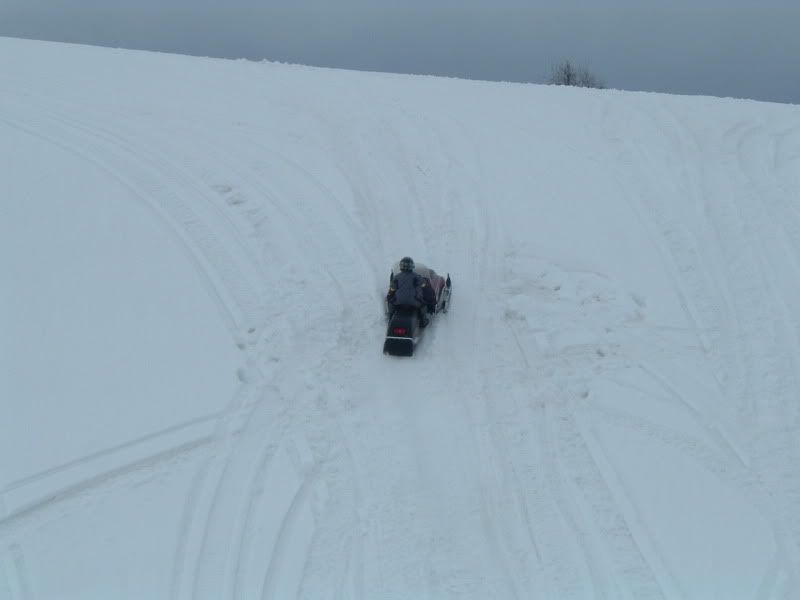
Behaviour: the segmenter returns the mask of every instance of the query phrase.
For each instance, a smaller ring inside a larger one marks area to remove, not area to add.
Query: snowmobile
[[[396,356],[412,356],[417,343],[424,329],[421,325],[419,311],[416,306],[399,306],[391,307],[386,299],[385,309],[388,322],[386,336],[383,349],[384,354],[388,354]],[[449,309],[452,287],[450,275],[443,277],[427,266],[417,263],[414,267],[414,272],[426,280],[432,294],[428,297],[426,306],[429,323],[438,313],[446,313]],[[399,264],[392,267],[389,280],[391,284],[395,274],[399,272]]]

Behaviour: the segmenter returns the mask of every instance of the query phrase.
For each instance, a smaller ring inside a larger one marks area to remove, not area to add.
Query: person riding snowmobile
[[[420,322],[420,327],[425,327],[429,322],[426,312],[427,300],[424,288],[428,286],[426,279],[414,272],[415,262],[409,257],[405,257],[399,262],[400,272],[392,277],[386,298],[391,312],[396,308],[402,306],[414,307],[418,311]]]

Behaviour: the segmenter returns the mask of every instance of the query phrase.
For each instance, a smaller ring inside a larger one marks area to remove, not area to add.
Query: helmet
[[[399,264],[401,272],[410,272],[414,270],[415,264],[412,258],[408,257],[403,257]]]

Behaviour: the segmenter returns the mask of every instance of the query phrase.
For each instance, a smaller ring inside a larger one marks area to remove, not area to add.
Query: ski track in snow
[[[355,94],[341,93],[359,109],[359,119],[347,124],[309,104],[299,109],[320,137],[304,147],[246,125],[224,139],[182,122],[163,129],[159,122],[100,107],[90,112],[57,97],[2,95],[2,123],[65,150],[117,181],[166,221],[203,276],[242,355],[241,385],[221,412],[178,423],[4,485],[0,498],[53,481],[57,486],[37,500],[1,513],[0,536],[6,580],[13,600],[35,598],[24,550],[26,533],[68,516],[116,490],[121,493],[172,469],[195,469],[177,526],[169,598],[481,598],[650,599],[698,597],[675,569],[636,503],[635,487],[604,442],[602,431],[633,432],[688,459],[745,499],[768,521],[778,549],[756,592],[758,600],[793,597],[800,589],[800,496],[798,418],[800,223],[797,201],[800,128],[731,120],[727,129],[699,138],[699,124],[682,105],[645,97],[632,112],[600,99],[592,105],[619,164],[613,178],[661,260],[697,348],[715,388],[703,404],[685,396],[659,361],[686,350],[669,335],[653,337],[639,301],[600,275],[575,270],[536,252],[509,230],[514,217],[491,194],[493,178],[488,132],[456,115],[437,119],[394,104],[383,112]],[[455,303],[448,315],[436,315],[411,361],[380,356],[383,321],[378,314],[388,264],[403,252],[395,231],[408,231],[415,256],[453,274]],[[631,389],[693,424],[693,434],[592,397],[600,381]],[[722,168],[705,172],[698,165],[711,139],[731,158]],[[672,188],[656,189],[652,172],[670,170]],[[375,203],[385,189],[403,190],[403,202]],[[492,386],[502,378],[516,386],[499,398]],[[651,132],[646,146],[618,132]],[[793,266],[792,278],[773,269],[777,261]],[[341,139],[349,139],[348,153],[331,153]],[[564,324],[582,333],[578,342],[570,338]],[[373,159],[392,166],[375,173]],[[317,157],[305,167],[303,153]]]

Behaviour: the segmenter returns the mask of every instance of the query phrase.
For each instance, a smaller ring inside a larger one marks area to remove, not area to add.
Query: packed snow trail
[[[800,409],[798,395],[800,287],[800,108],[762,103],[373,74],[0,39],[0,150],[5,170],[0,237],[3,274],[2,353],[0,457],[0,598],[473,598],[788,599],[800,595]],[[453,310],[435,318],[411,360],[382,356],[382,302],[390,264],[406,254],[454,276]]]

